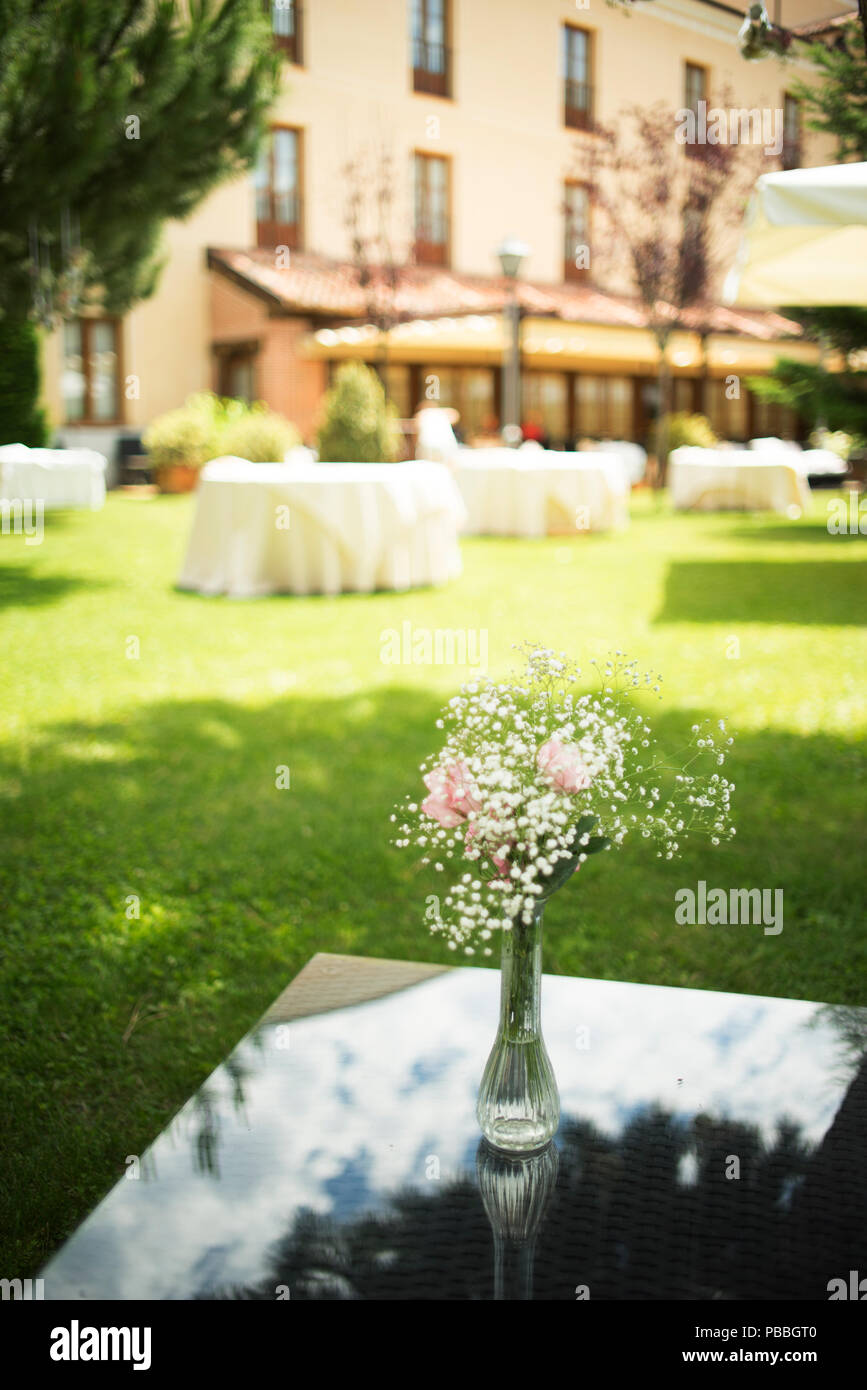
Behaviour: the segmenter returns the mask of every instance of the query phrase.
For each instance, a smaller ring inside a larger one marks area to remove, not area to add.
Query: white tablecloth
[[[647,464],[647,452],[643,447],[636,443],[628,441],[616,441],[602,440],[595,447],[604,452],[613,453],[620,456],[627,467],[630,483],[634,486],[644,480]]]
[[[553,450],[459,449],[453,469],[468,512],[466,530],[473,534],[537,537],[549,534],[575,534],[584,530],[604,530],[628,524],[629,477],[627,465],[617,454],[594,451],[581,454]]]
[[[449,470],[437,462],[417,461],[394,464],[252,464],[234,457],[210,462],[201,472],[194,520],[178,585],[207,594],[251,597],[280,592],[301,594],[394,589],[445,583],[461,571],[458,532],[465,510]]]
[[[20,444],[0,446],[0,498],[6,500],[43,501],[45,509],[74,508],[88,508],[98,510],[104,505],[106,460],[102,454],[86,449],[57,450],[36,448],[32,449]]]
[[[668,480],[672,502],[676,509],[719,510],[767,510],[795,517],[809,509],[810,488],[799,456],[780,453],[774,454],[744,449],[718,450],[684,447],[673,451],[669,457]]]
[[[831,450],[818,448],[805,450],[795,442],[771,438],[750,440],[749,449],[765,457],[770,454],[778,457],[781,453],[806,476],[841,476],[847,473],[849,465]]]

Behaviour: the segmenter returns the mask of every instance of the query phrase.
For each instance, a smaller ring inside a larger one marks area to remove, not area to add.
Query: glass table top
[[[42,1271],[46,1299],[498,1299],[829,1299],[828,1282],[867,1268],[867,1010],[788,1000],[554,976],[542,979],[542,1027],[561,1093],[561,1127],[551,1147],[534,1157],[508,1158],[482,1142],[474,1115],[476,1093],[498,1021],[499,971],[316,955]]]

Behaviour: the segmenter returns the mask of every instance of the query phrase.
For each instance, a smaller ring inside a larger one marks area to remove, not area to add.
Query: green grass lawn
[[[425,894],[441,889],[389,845],[391,804],[415,787],[418,761],[436,747],[438,707],[469,674],[465,668],[384,664],[382,632],[402,627],[486,630],[491,672],[501,674],[514,662],[511,644],[529,637],[568,651],[582,663],[618,647],[665,676],[659,730],[672,747],[699,716],[726,717],[739,735],[731,765],[738,838],[715,850],[695,844],[678,864],[659,860],[639,841],[592,861],[546,911],[545,966],[553,972],[867,1004],[867,944],[863,923],[867,650],[864,537],[830,535],[825,527],[827,493],[817,493],[812,516],[794,524],[769,517],[671,515],[646,496],[636,497],[631,530],[608,537],[465,541],[463,576],[444,590],[341,598],[206,599],[174,590],[192,511],[191,499],[110,497],[104,512],[49,515],[42,546],[0,536],[2,931],[0,1018],[3,1066],[2,1271],[23,1278],[62,1240],[315,951],[460,962],[423,924]],[[702,879],[713,885],[784,889],[784,931],[765,937],[760,926],[676,927],[673,893]],[[291,790],[275,786],[280,765],[290,767]]]

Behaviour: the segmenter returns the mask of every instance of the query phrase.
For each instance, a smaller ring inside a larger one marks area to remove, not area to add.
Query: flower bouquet
[[[730,823],[731,784],[721,772],[731,740],[721,720],[717,732],[694,724],[687,759],[674,766],[659,755],[649,722],[634,701],[645,689],[659,696],[661,678],[643,674],[619,652],[602,665],[593,662],[600,688],[590,694],[575,691],[581,672],[564,654],[525,644],[526,670],[512,680],[500,683],[487,679],[467,684],[449,702],[436,726],[445,732],[444,747],[420,766],[428,796],[419,803],[410,799],[391,819],[401,822],[395,845],[420,848],[422,861],[441,873],[463,862],[464,872],[451,883],[443,901],[429,900],[428,919],[434,932],[444,933],[451,949],[491,956],[497,932],[502,942],[500,1027],[482,1079],[477,1111],[483,1134],[498,1148],[526,1153],[548,1143],[559,1123],[559,1096],[540,1027],[542,912],[547,899],[573,877],[590,856],[623,844],[630,831],[656,843],[658,854],[672,860],[691,833],[708,833],[714,845],[736,833]]]

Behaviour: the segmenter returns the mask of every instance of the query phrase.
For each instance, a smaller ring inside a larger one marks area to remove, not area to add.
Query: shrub
[[[321,462],[392,462],[397,454],[397,443],[392,413],[388,408],[383,387],[377,374],[362,363],[348,361],[337,370],[333,387],[325,395],[322,419],[318,434],[318,449]]]
[[[286,452],[300,443],[300,435],[296,428],[280,414],[270,411],[263,403],[258,403],[235,419],[229,418],[221,442],[221,452],[255,462],[283,461]]]
[[[188,398],[183,406],[168,412],[153,421],[141,437],[155,469],[183,464],[200,469],[209,459],[219,456],[221,450],[221,439],[224,428],[222,405],[218,398],[208,393],[199,393]]]
[[[198,469],[211,459],[226,454],[232,454],[252,462],[282,461],[286,450],[300,442],[298,432],[283,416],[271,411],[261,402],[251,406],[241,400],[230,398],[223,399],[204,391],[189,397],[183,406],[156,418],[144,433],[143,441],[155,468],[185,463]]]
[[[701,414],[691,414],[687,412],[679,412],[668,415],[668,448],[669,452],[677,448],[688,446],[710,448],[717,446],[719,441],[707,417]]]
[[[41,378],[38,336],[34,325],[26,320],[0,318],[0,444],[20,443],[30,447],[44,447],[47,441],[47,426],[44,412],[38,405]]]
[[[822,428],[816,428],[809,437],[809,443],[814,448],[827,450],[836,454],[844,462],[848,460],[850,453],[862,446],[862,441],[857,437],[841,431],[832,432]]]

